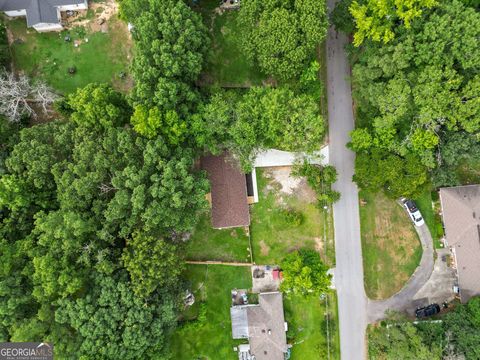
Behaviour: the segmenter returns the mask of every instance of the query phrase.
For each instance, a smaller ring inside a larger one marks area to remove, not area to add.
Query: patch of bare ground
[[[268,245],[266,244],[264,240],[261,240],[260,243],[260,247],[261,255],[264,256],[268,256],[269,254],[270,249]]]

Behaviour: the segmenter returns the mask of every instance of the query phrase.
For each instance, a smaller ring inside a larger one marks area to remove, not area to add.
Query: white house
[[[84,10],[88,8],[88,4],[87,0],[0,0],[0,11],[4,11],[7,16],[14,17],[25,16],[27,21],[27,26],[35,29],[40,32],[53,31],[57,31],[62,29],[61,18],[61,12],[69,10]]]

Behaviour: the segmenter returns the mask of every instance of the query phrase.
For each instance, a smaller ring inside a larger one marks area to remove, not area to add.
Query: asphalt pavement
[[[336,258],[335,282],[338,300],[341,359],[346,360],[366,359],[366,353],[365,332],[367,324],[367,299],[364,290],[358,195],[358,189],[352,178],[354,171],[354,153],[345,147],[350,138],[349,134],[354,128],[351,88],[348,78],[350,77],[350,69],[344,47],[347,43],[347,37],[342,33],[336,32],[332,26],[328,31],[327,44],[327,78],[330,162],[337,169],[338,179],[333,188],[341,193],[341,198],[333,207],[334,215]],[[334,8],[335,0],[328,0],[329,10]]]

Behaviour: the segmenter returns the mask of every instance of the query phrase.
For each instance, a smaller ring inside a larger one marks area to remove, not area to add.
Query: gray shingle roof
[[[282,294],[277,292],[259,294],[259,305],[247,305],[235,306],[231,308],[232,328],[232,334],[234,339],[240,339],[248,337],[252,356],[257,360],[283,360],[288,349],[287,346]]]
[[[40,23],[59,23],[59,20],[56,7],[64,5],[79,5],[85,3],[85,0],[0,0],[0,11],[11,11],[26,10],[27,16],[27,26],[33,26]]]
[[[480,185],[470,185],[468,186],[463,186],[440,189],[440,195],[447,242],[454,249],[457,262],[457,269],[459,281],[460,294],[462,302],[466,302],[471,297],[480,294]]]

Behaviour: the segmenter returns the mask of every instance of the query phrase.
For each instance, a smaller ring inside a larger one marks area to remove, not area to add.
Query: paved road
[[[334,205],[335,242],[336,250],[335,284],[337,289],[339,316],[341,358],[345,360],[366,359],[365,331],[367,322],[367,301],[364,288],[358,198],[358,190],[352,179],[354,168],[354,153],[344,147],[349,140],[349,133],[354,127],[351,91],[350,83],[346,80],[350,73],[349,66],[344,49],[347,39],[345,35],[330,28],[328,33],[327,44],[327,79],[330,149],[330,163],[335,166],[338,172],[338,180],[334,185],[334,189],[341,192],[341,200]],[[328,0],[330,10],[334,7],[335,0]]]
[[[426,284],[432,273],[434,264],[433,247],[433,241],[428,227],[425,224],[420,227],[415,226],[421,242],[423,251],[421,262],[412,276],[407,283],[398,293],[386,300],[368,300],[368,319],[370,323],[383,319],[385,316],[385,311],[389,309],[394,309],[397,311],[413,313],[417,306],[413,299],[416,293]]]

